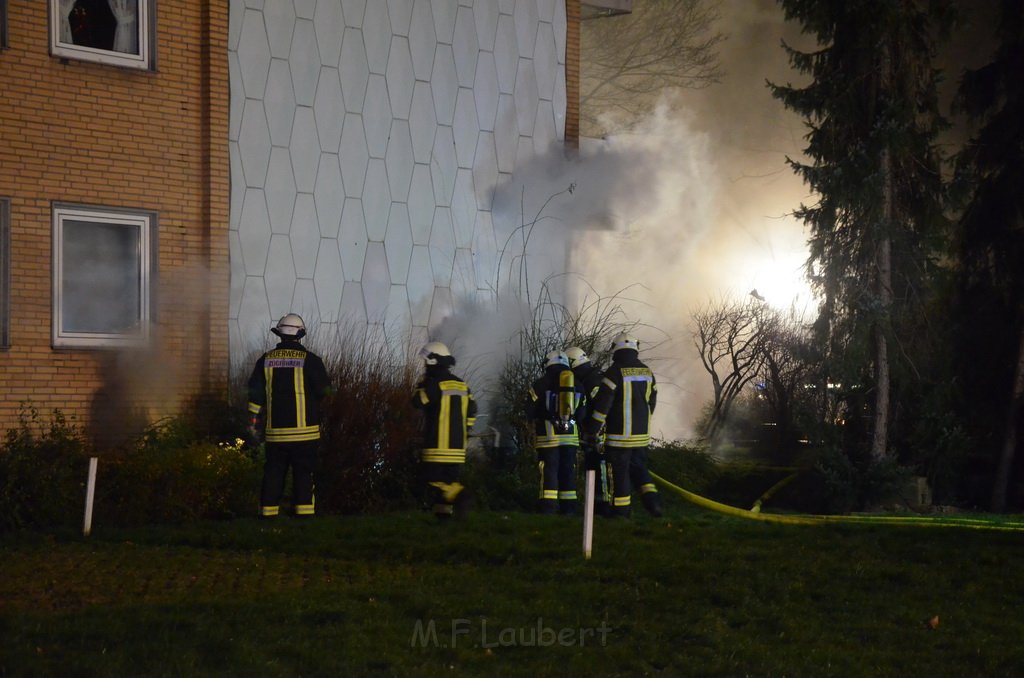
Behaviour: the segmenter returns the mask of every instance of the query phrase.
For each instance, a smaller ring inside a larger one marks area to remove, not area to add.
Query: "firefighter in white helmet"
[[[298,314],[288,313],[270,331],[281,339],[275,348],[263,354],[257,361],[248,383],[249,402],[248,406],[253,432],[265,439],[265,462],[261,493],[261,514],[264,518],[277,516],[286,481],[287,472],[291,467],[293,478],[292,507],[297,516],[311,516],[315,513],[314,474],[320,437],[321,402],[333,389],[322,359],[304,347],[300,342],[306,333],[304,322]]]
[[[594,400],[602,380],[602,372],[581,347],[571,346],[565,351],[577,385],[583,393],[583,403],[582,414],[579,420],[580,426],[589,418],[592,412]],[[598,515],[607,516],[610,512],[610,491],[607,464],[599,434],[596,439],[587,440],[587,436],[581,436],[580,443],[586,470],[594,470],[596,477],[595,500],[595,511]]]
[[[529,390],[529,411],[535,426],[535,440],[540,476],[540,512],[547,514],[574,514],[577,509],[576,458],[579,450],[578,419],[582,413],[583,393],[577,386],[566,354],[558,349],[545,355],[543,376],[536,380]]]
[[[475,423],[477,404],[467,383],[449,370],[457,362],[444,342],[433,341],[426,344],[420,352],[424,365],[424,374],[416,386],[412,404],[423,412],[424,436],[421,458],[421,470],[434,514],[440,519],[462,514],[467,506],[467,492],[458,479],[465,460],[469,431]]]
[[[605,450],[611,470],[612,515],[630,516],[632,485],[636,485],[640,492],[643,505],[652,515],[661,516],[662,510],[660,496],[647,468],[647,454],[650,441],[651,419],[656,405],[657,387],[653,372],[638,358],[639,343],[636,337],[625,332],[615,337],[610,348],[614,360],[605,372],[594,401],[591,415],[585,424],[585,431],[592,440],[604,426],[605,434]]]

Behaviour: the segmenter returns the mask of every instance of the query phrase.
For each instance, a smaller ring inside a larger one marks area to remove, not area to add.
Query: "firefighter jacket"
[[[258,359],[248,383],[249,402],[248,411],[254,416],[262,416],[266,442],[275,443],[298,442],[320,439],[321,402],[332,390],[330,380],[322,360],[296,340],[285,340]]]
[[[448,367],[439,365],[427,365],[423,379],[417,384],[412,404],[424,412],[424,438],[422,461],[438,463],[464,463],[469,431],[474,424],[477,411],[477,405],[468,385],[460,378],[449,371]]]
[[[579,446],[578,418],[582,415],[583,399],[583,391],[576,386],[573,371],[566,365],[553,365],[545,368],[545,374],[533,383],[529,391],[528,411],[535,424],[536,442],[536,449],[555,447],[566,445]]]
[[[585,425],[587,433],[597,434],[603,424],[605,428],[605,441],[607,446],[623,448],[644,447],[649,446],[651,417],[656,406],[657,388],[653,372],[639,359],[636,351],[631,349],[621,349],[615,352],[612,365],[605,371],[603,379],[594,400],[592,412]]]
[[[602,380],[602,372],[592,362],[587,362],[572,369],[573,370],[576,385],[582,390],[584,398],[584,414],[580,421],[583,421],[591,415],[594,398],[595,398]]]

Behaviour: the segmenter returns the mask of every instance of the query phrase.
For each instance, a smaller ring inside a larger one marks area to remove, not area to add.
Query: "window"
[[[9,292],[10,280],[10,200],[5,198],[0,198],[0,349],[5,349],[10,346],[9,331],[9,302],[10,296]]]
[[[155,255],[156,214],[151,212],[103,209],[72,205],[55,205],[53,212],[54,244],[53,285],[53,346],[58,347],[111,347],[141,345],[149,340]]]
[[[3,49],[9,46],[8,39],[7,14],[7,0],[0,0],[0,49]]]
[[[153,0],[49,0],[50,11],[51,50],[54,56],[99,62],[139,69],[151,68],[151,60],[153,13]]]

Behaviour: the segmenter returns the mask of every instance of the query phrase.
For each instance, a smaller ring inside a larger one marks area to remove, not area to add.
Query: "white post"
[[[594,496],[596,471],[591,469],[586,471],[586,481],[584,507],[583,534],[583,550],[585,559],[591,559],[594,514],[595,504],[595,498]]]
[[[91,457],[89,464],[86,499],[83,532],[84,536],[89,536],[91,531],[92,516],[98,459],[97,457]]]

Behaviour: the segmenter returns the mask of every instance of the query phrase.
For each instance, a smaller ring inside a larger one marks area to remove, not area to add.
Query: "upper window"
[[[0,198],[0,349],[9,347],[9,302],[10,296],[9,292],[10,276],[10,199]]]
[[[110,347],[140,345],[148,342],[151,320],[152,275],[155,270],[153,260],[156,216],[153,212],[103,209],[72,205],[55,205],[53,223],[54,260],[53,265],[53,345],[57,347]]]
[[[52,52],[55,56],[100,62],[133,68],[146,69],[151,67],[151,50],[152,0],[49,0],[51,21],[51,42]]]
[[[8,45],[7,10],[7,0],[0,0],[0,49],[6,48]]]

